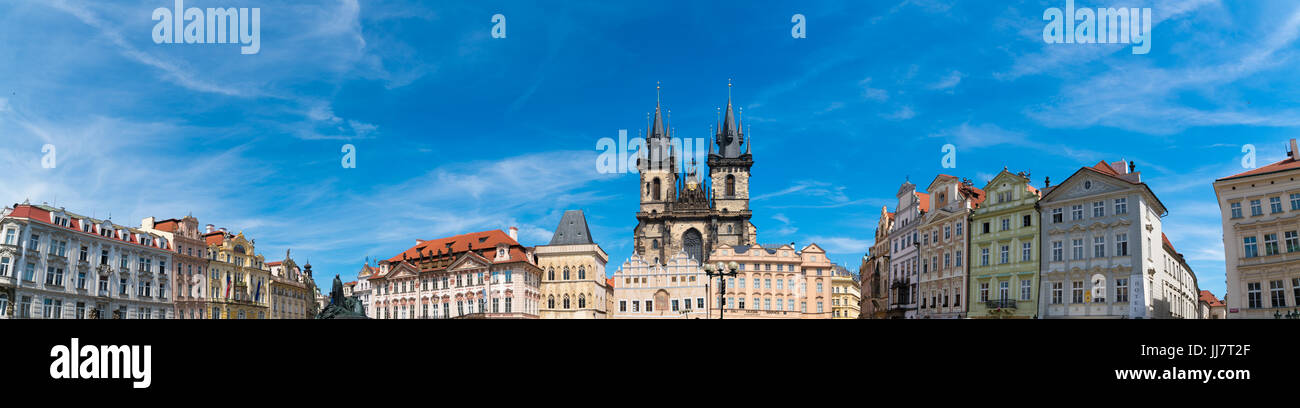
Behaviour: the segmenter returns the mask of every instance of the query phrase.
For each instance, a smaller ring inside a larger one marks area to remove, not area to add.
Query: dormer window
[[[53,224],[65,227],[69,227],[69,217],[58,215],[54,215],[53,218]]]

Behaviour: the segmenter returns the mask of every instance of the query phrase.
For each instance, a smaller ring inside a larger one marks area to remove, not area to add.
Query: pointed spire
[[[660,93],[661,85],[657,82],[656,89],[656,105],[654,115],[653,124],[648,133],[647,138],[651,139],[664,136],[664,127],[661,109],[660,98]]]
[[[746,146],[745,154],[751,154],[752,134],[751,136],[749,131],[746,131],[745,134],[748,139],[744,142],[745,148]],[[751,128],[752,130],[752,126],[751,124]]]

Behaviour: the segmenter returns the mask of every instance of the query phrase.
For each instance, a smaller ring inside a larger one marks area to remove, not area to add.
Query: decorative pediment
[[[1079,198],[1109,193],[1133,188],[1132,185],[1089,169],[1081,169],[1050,192],[1049,197],[1045,197],[1045,201],[1050,202],[1068,201]]]
[[[452,271],[483,268],[490,266],[491,262],[474,252],[471,251],[466,253],[450,265],[448,266],[447,270]]]

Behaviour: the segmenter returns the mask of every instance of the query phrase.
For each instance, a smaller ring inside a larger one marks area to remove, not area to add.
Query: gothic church
[[[707,255],[720,244],[735,245],[756,243],[757,228],[750,222],[749,189],[750,170],[753,163],[749,142],[734,113],[729,94],[725,113],[717,126],[707,155],[708,179],[702,179],[694,160],[687,164],[683,172],[678,173],[678,152],[673,148],[672,139],[674,135],[657,101],[652,123],[645,132],[645,149],[638,155],[637,164],[640,175],[640,205],[634,243],[635,253],[656,264],[663,264],[681,250],[698,262],[704,262]]]

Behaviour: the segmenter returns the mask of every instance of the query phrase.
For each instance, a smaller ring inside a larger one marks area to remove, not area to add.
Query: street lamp
[[[726,285],[725,278],[729,276],[734,276],[738,275],[739,264],[735,261],[725,264],[719,261],[716,265],[712,264],[707,264],[703,265],[703,269],[708,277],[719,277],[719,301],[720,319],[723,319],[725,312],[725,291]]]

